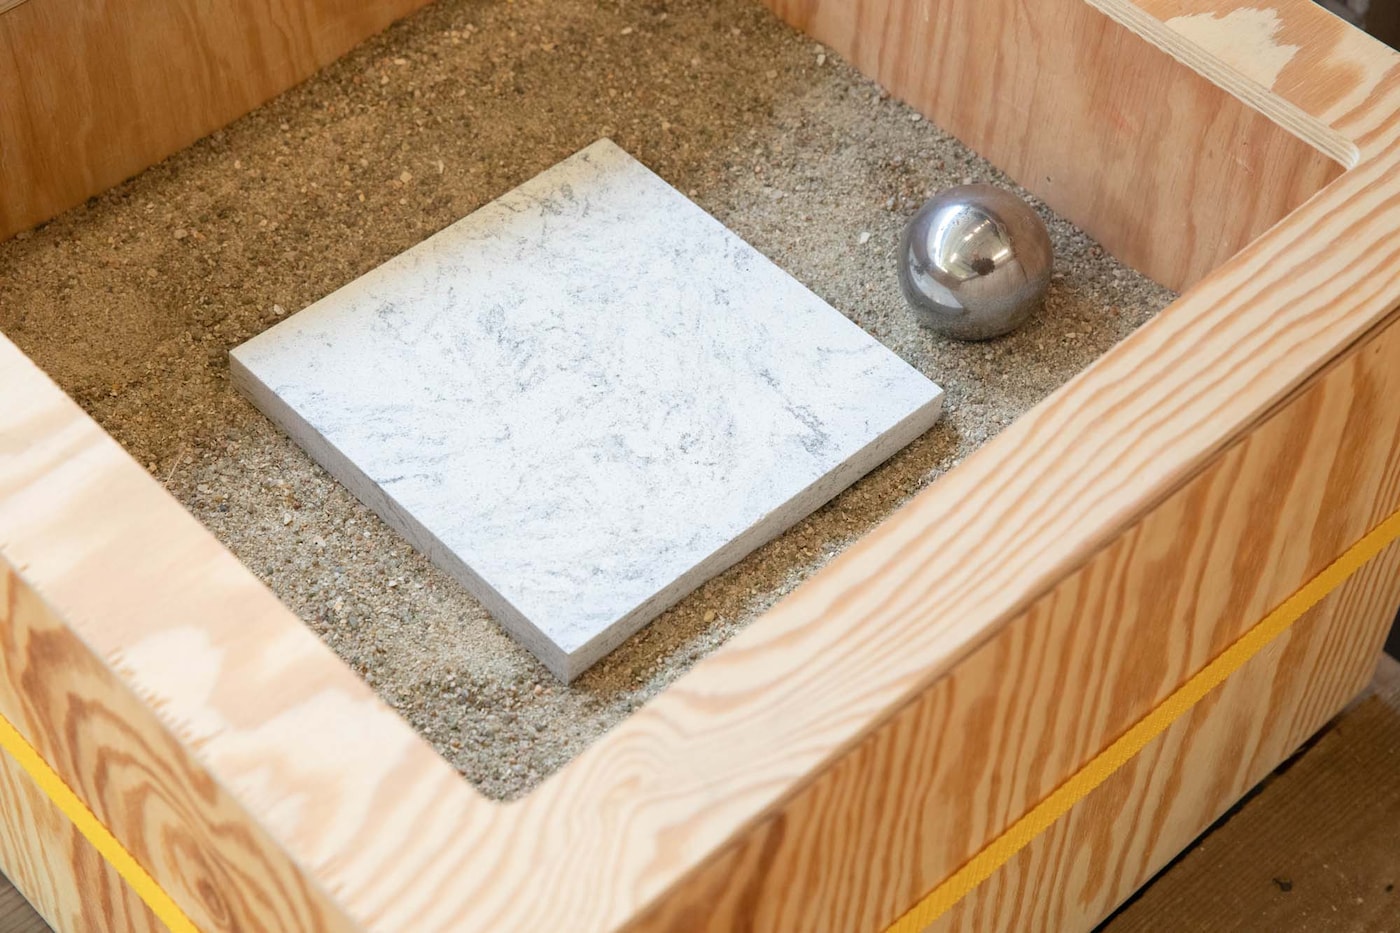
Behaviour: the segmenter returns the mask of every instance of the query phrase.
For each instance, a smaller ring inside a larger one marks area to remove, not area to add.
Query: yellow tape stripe
[[[1400,537],[1400,511],[1395,512],[1238,639],[1001,834],[888,927],[885,933],[920,933],[967,896],[1135,756],[1204,698],[1384,549]]]
[[[1400,513],[1395,512],[1237,640],[1112,743],[888,927],[885,933],[919,933],[968,895],[1161,734],[1387,546],[1400,538]],[[200,933],[188,916],[6,718],[0,714],[0,748],[7,752],[172,933]]]
[[[6,718],[0,714],[0,747],[14,759],[48,798],[53,802],[147,905],[160,921],[173,933],[198,933],[197,927],[151,875],[140,865],[132,855]]]

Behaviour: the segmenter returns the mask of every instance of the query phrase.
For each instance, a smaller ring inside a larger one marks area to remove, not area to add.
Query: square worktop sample
[[[560,678],[570,681],[682,596],[815,509],[933,424],[940,410],[940,389],[608,140],[600,141],[232,351],[233,380],[258,407],[386,521],[464,585]]]

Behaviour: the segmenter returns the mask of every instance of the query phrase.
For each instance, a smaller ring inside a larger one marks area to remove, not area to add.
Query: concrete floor
[[[20,894],[0,875],[0,933],[43,933],[50,929],[33,910]]]
[[[1179,857],[1101,927],[1099,933],[1228,933],[1233,930],[1278,933],[1395,933],[1400,930],[1400,662],[1384,656],[1369,691]]]

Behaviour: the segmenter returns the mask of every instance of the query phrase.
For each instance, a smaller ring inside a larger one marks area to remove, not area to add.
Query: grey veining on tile
[[[689,591],[812,511],[934,424],[943,394],[936,386],[617,147],[604,139],[232,351],[237,386],[332,474],[471,591],[560,678],[571,680]]]

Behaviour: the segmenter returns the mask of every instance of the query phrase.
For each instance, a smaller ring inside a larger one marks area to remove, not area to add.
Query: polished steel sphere
[[[987,340],[1017,329],[1043,300],[1051,275],[1053,260],[1048,231],[1038,215],[1019,197],[989,184],[954,186],[935,195],[914,216],[903,235],[899,257],[899,274],[902,290],[922,322],[940,334],[963,340]]]

